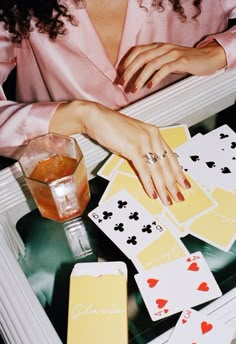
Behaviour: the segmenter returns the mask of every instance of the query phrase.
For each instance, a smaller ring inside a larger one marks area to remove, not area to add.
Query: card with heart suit
[[[187,125],[175,125],[177,126],[164,127],[160,129],[162,136],[171,148],[174,149],[181,145],[185,142],[190,139],[190,134]],[[134,171],[128,162],[124,159],[114,154],[112,154],[102,167],[97,173],[100,176],[108,180],[110,180],[112,176],[117,170],[135,175]]]
[[[121,190],[111,198],[104,202],[88,214],[88,215],[105,234],[130,258],[136,255],[140,251],[146,247],[156,239],[159,238],[160,234],[163,230],[161,224],[157,222],[155,218],[125,190]]]
[[[236,238],[236,224],[235,215],[236,193],[225,190],[224,189],[216,188],[212,193],[212,197],[216,200],[218,204],[216,208],[200,216],[191,223],[188,227],[188,231],[193,235],[209,243],[222,250],[226,251],[230,250]]]
[[[233,338],[235,331],[235,329],[228,326],[222,322],[214,319],[210,316],[206,315],[200,311],[199,312],[190,308],[183,311],[168,341],[168,344],[175,344],[179,343],[184,344],[223,344],[230,344]]]
[[[187,308],[193,307],[214,299],[223,295],[201,252],[197,252],[176,260],[159,266],[137,274],[134,276],[148,311],[152,320],[155,321],[176,313],[180,312]]]

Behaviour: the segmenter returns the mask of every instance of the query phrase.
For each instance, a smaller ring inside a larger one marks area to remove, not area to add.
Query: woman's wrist
[[[227,66],[227,61],[225,51],[223,47],[215,40],[205,45],[199,48],[202,49],[204,49],[206,53],[208,53],[210,58],[214,59],[216,65],[218,70]]]
[[[54,114],[51,119],[49,126],[49,131],[55,133],[67,135],[80,134],[85,134],[89,135],[90,127],[89,129],[89,124],[91,121],[90,117],[96,112],[97,107],[95,103],[89,101],[79,100],[74,100],[69,102],[60,104],[57,108]]]

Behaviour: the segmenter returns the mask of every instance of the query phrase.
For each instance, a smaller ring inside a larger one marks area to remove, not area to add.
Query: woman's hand
[[[198,48],[193,48],[174,45],[166,43],[157,43],[134,47],[122,63],[123,74],[118,82],[126,88],[134,77],[138,75],[131,89],[131,92],[135,93],[145,85],[149,88],[153,88],[162,80],[167,76],[172,73],[184,74],[187,73],[200,76],[209,75],[226,66],[226,58],[224,49],[215,41],[205,46]]]
[[[61,104],[57,109],[50,123],[50,131],[68,135],[80,132],[86,134],[91,138],[114,153],[126,158],[134,167],[148,195],[152,198],[156,198],[159,196],[164,205],[171,205],[173,198],[176,202],[185,200],[178,186],[180,186],[185,189],[190,187],[174,153],[163,139],[158,128],[154,125],[148,124],[109,109],[99,104],[90,102],[73,101],[67,104]]]

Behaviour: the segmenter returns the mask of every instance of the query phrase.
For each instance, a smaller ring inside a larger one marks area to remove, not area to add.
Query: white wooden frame
[[[17,263],[18,253],[24,254],[24,245],[15,229],[15,225],[18,219],[30,210],[36,208],[24,181],[18,163],[16,163],[12,166],[0,171],[0,232],[1,236],[0,247],[0,256],[7,252],[8,259],[1,260],[1,268],[10,274],[1,274],[0,281],[0,298],[1,302],[0,317],[0,328],[2,333],[5,333],[5,339],[7,343],[26,343],[24,339],[26,328],[32,327],[32,330],[36,326],[43,339],[48,338],[44,342],[53,344],[61,342],[53,330],[50,321],[43,315],[43,309],[39,311],[40,305],[35,295],[30,290],[30,286],[23,274]],[[162,126],[184,123],[190,126],[214,114],[235,103],[236,95],[236,70],[226,72],[220,71],[215,74],[208,77],[190,77],[177,83],[120,111],[125,114],[157,125]],[[14,299],[12,290],[12,298],[8,295],[9,301],[5,300],[3,293],[6,283],[6,277],[10,281],[14,274],[15,283],[22,284],[22,288],[18,290],[17,307],[22,305],[22,309],[28,308],[28,313],[32,312],[39,315],[43,320],[45,325],[44,330],[33,316],[26,321],[22,320],[16,324],[18,330],[16,336],[10,329],[10,323],[14,324],[16,320],[14,313],[5,311],[9,305],[14,308]],[[89,177],[92,178],[99,163],[106,158],[108,152],[82,135],[76,136],[84,155]],[[33,334],[27,331],[28,340],[31,344],[36,343]],[[236,289],[230,293],[230,297],[236,298]],[[30,302],[26,303],[26,293],[30,294]],[[227,295],[222,298],[222,302],[229,299]],[[164,341],[157,343],[165,343],[165,338]]]

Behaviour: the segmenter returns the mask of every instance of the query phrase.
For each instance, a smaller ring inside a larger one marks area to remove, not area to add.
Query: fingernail
[[[185,199],[182,193],[179,191],[177,194],[177,196],[179,200],[180,201],[184,201]]]
[[[120,86],[121,85],[125,85],[124,84],[126,80],[124,76],[122,76],[119,81]]]
[[[184,183],[187,189],[191,188],[191,186],[190,182],[186,179],[185,178]]]
[[[131,93],[136,93],[137,91],[137,86],[134,85],[131,90]]]
[[[152,195],[153,197],[153,199],[157,199],[157,195],[156,191],[153,191]]]
[[[149,83],[148,81],[147,88],[150,89],[153,87],[153,84],[151,80]]]
[[[167,197],[167,201],[170,206],[171,204],[172,206],[173,202],[170,196],[168,195]]]

